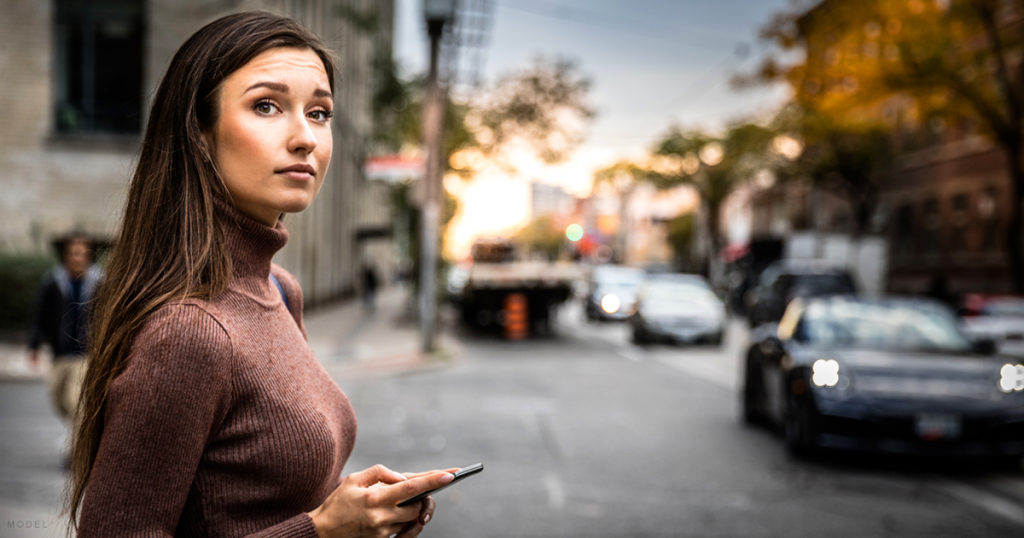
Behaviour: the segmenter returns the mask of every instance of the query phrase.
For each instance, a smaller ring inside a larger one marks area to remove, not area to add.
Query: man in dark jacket
[[[53,364],[48,377],[49,392],[53,406],[62,417],[70,422],[74,417],[85,369],[86,338],[89,306],[101,278],[101,272],[93,263],[93,242],[87,235],[75,232],[56,242],[62,263],[45,275],[41,282],[30,329],[29,358],[32,365],[37,367],[40,362],[40,348],[43,343],[50,345],[53,355]]]

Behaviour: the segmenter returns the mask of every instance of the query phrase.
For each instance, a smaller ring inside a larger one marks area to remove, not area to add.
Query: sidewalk
[[[308,313],[304,318],[309,344],[327,371],[336,381],[370,376],[389,375],[447,367],[457,361],[462,352],[457,341],[441,328],[436,343],[437,351],[428,355],[422,353],[418,323],[407,314],[408,293],[403,285],[395,285],[388,288],[378,295],[376,309],[372,312],[365,311],[361,300],[356,299]]]
[[[372,312],[366,312],[360,299],[352,299],[307,313],[304,319],[310,346],[329,374],[336,380],[395,374],[446,367],[455,362],[460,354],[457,342],[442,330],[437,339],[437,351],[429,355],[423,354],[420,349],[421,344],[418,325],[406,312],[407,291],[405,287],[398,285],[383,290],[378,296],[376,309]],[[26,349],[20,345],[0,342],[0,380],[43,381],[50,366],[49,358],[45,356],[40,368],[31,368],[28,363]]]

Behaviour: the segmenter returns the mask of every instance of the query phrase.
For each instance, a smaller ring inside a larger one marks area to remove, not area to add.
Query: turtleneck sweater
[[[104,412],[102,438],[80,511],[79,538],[118,536],[317,537],[309,515],[340,483],[341,471],[352,450],[356,434],[356,421],[350,402],[314,356],[305,339],[301,290],[294,277],[270,261],[288,239],[288,232],[280,221],[272,229],[218,200],[216,211],[232,261],[232,276],[226,290],[211,301],[187,300],[165,305],[150,315],[134,340],[127,366],[110,385]],[[277,276],[288,298],[289,312],[269,274]]]

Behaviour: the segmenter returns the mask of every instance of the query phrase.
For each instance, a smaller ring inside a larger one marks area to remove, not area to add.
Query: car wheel
[[[632,328],[631,339],[632,343],[640,345],[647,344],[648,340],[646,336],[640,327],[633,325]]]
[[[761,392],[760,385],[761,381],[761,377],[752,362],[754,362],[748,359],[744,377],[744,387],[742,393],[742,416],[743,420],[746,424],[755,425],[760,424],[762,420],[760,409],[761,400],[760,396]]]
[[[810,457],[817,451],[818,420],[812,404],[809,398],[799,398],[791,395],[788,402],[784,424],[784,432],[787,447],[791,454],[800,457]]]
[[[709,339],[709,344],[716,346],[721,346],[723,342],[723,333],[717,333]]]

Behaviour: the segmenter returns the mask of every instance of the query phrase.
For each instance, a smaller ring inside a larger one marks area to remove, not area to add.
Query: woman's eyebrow
[[[289,88],[286,84],[277,82],[262,81],[254,84],[247,88],[243,94],[255,89],[259,88],[264,87],[277,92],[284,93],[289,93]]]
[[[289,93],[290,89],[288,85],[280,82],[262,81],[255,83],[246,89],[243,94],[258,88],[267,88],[273,91],[286,94]],[[329,98],[333,98],[332,93],[329,91],[318,87],[313,93],[314,98],[324,97]]]

